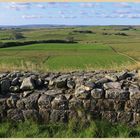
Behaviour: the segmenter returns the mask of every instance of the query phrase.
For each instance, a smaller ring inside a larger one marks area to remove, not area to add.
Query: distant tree
[[[69,36],[65,38],[67,39],[66,40],[69,42],[74,42],[74,37],[70,36]]]
[[[3,42],[0,42],[0,48],[2,48],[4,44]]]
[[[15,40],[24,38],[23,34],[20,32],[18,32],[14,30],[12,30],[11,33],[10,39]]]

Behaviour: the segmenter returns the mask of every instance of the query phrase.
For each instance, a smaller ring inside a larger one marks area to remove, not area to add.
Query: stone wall
[[[67,122],[71,119],[78,119],[79,121],[101,119],[106,119],[113,123],[117,122],[121,122],[131,124],[135,124],[140,123],[140,79],[137,71],[124,71],[120,72],[112,71],[95,71],[91,72],[82,72],[60,73],[47,73],[25,72],[0,73],[0,119],[3,120],[8,119],[17,121],[31,119],[39,121],[48,122]]]

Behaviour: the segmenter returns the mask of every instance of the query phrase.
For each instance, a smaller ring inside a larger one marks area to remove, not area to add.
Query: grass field
[[[0,48],[0,70],[13,70],[20,69],[27,70],[56,71],[60,70],[60,71],[64,70],[68,71],[69,70],[84,70],[107,69],[121,69],[128,68],[126,69],[140,68],[140,26],[132,26],[131,28],[128,26],[88,26],[86,27],[72,27],[50,28],[42,28],[20,29],[0,29],[0,42],[13,42],[32,41],[36,41],[54,39],[60,39],[64,40],[69,37],[72,37],[78,43],[72,44],[64,44],[57,43],[53,44],[49,43],[43,44],[34,44],[23,46],[14,46],[10,48]],[[15,32],[22,34],[23,38],[19,39],[11,39],[11,36],[14,36]],[[88,30],[93,33],[86,33],[74,32],[77,31],[84,31]],[[120,35],[123,33],[125,35]]]
[[[123,64],[127,64],[126,65],[134,63],[131,59],[125,56],[118,54],[112,50],[109,46],[105,45],[97,44],[68,44],[36,44],[32,45],[20,46],[8,48],[2,48],[0,51],[0,63],[1,65],[6,64],[7,66],[20,67],[27,65],[26,67],[36,67],[36,69],[43,69],[47,70],[47,69],[51,70],[78,69],[86,69],[95,68],[93,69],[102,68],[110,68],[114,66],[119,66]]]
[[[72,121],[67,124],[57,123],[42,124],[35,122],[31,121],[19,122],[5,122],[1,123],[0,132],[0,137],[5,138],[94,138],[92,137],[100,138],[139,138],[140,136],[140,127],[139,125],[134,127],[130,126],[132,127],[122,124],[116,124],[112,125],[111,123],[101,120],[103,121],[93,121],[89,123],[79,122],[81,123]]]

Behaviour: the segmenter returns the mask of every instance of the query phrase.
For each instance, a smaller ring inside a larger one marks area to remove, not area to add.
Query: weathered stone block
[[[106,112],[102,112],[102,119],[104,119],[110,122],[115,123],[117,120],[117,113],[113,111],[104,111]]]
[[[104,98],[104,90],[103,89],[95,88],[97,89],[93,89],[91,92],[91,96],[96,99],[99,99]]]
[[[140,113],[134,113],[134,121],[136,124],[140,124]]]
[[[11,109],[7,111],[7,117],[9,120],[18,121],[23,121],[24,119],[22,111],[18,109]]]
[[[1,83],[0,88],[1,86],[1,93],[4,94],[8,92],[10,87],[10,80],[6,79],[4,80],[2,80]]]
[[[27,77],[29,78],[24,78],[24,79],[21,85],[20,89],[24,91],[25,90],[31,90],[35,89],[35,83],[32,77]]]
[[[68,111],[64,110],[53,110],[51,113],[50,117],[50,121],[53,122],[68,122]]]
[[[83,104],[82,100],[80,100],[76,98],[71,98],[73,99],[69,100],[69,109],[71,110],[75,110],[83,108]]]
[[[125,101],[123,100],[114,100],[114,107],[115,111],[124,111],[125,103]]]
[[[23,115],[25,120],[31,120],[36,121],[40,121],[41,119],[40,115],[38,111],[34,109],[29,109],[27,110],[23,110]]]
[[[41,121],[44,121],[42,122],[48,123],[50,120],[50,116],[51,110],[49,110],[42,108],[44,109],[40,108],[42,109],[39,109],[39,113],[41,117]]]
[[[108,89],[107,91],[106,89],[105,98],[112,99],[128,100],[129,98],[129,92],[124,90],[118,89]]]
[[[47,95],[46,94],[42,94],[38,100],[38,105],[40,109],[51,109],[51,102],[53,98],[53,96]]]
[[[67,110],[68,108],[68,102],[65,96],[63,95],[57,95],[53,100],[51,103],[52,107],[52,109],[59,110]]]
[[[24,110],[25,108],[25,106],[24,99],[20,99],[22,100],[18,100],[16,103],[16,107],[21,110]]]
[[[114,111],[114,100],[110,99],[99,99],[96,105],[96,108],[95,109],[99,111]]]
[[[140,100],[128,100],[127,102],[126,100],[125,107],[125,111],[132,112],[140,112]]]
[[[75,97],[76,97],[80,99],[89,99],[90,97],[90,95],[89,88],[84,87],[86,86],[82,86],[80,87],[75,90]]]
[[[104,83],[104,85],[103,85],[106,90],[109,89],[121,89],[122,84],[119,82],[107,82],[109,83]]]
[[[140,99],[140,89],[138,88],[134,88],[129,90],[130,94],[130,98],[131,100],[136,99]]]
[[[7,104],[8,108],[16,108],[16,103],[19,98],[17,95],[11,95],[7,100]]]
[[[122,123],[128,123],[132,121],[133,117],[133,113],[131,112],[118,112],[117,118],[117,122],[118,121]]]
[[[26,98],[24,100],[25,108],[28,109],[38,109],[38,100],[40,96],[40,94],[38,93],[34,93],[32,94]]]

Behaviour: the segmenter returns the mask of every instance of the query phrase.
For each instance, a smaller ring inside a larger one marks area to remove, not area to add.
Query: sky
[[[140,25],[140,2],[87,2],[26,2],[22,3],[12,2],[5,3],[7,2],[0,2],[0,25],[19,25],[40,24],[48,24],[69,25]]]

